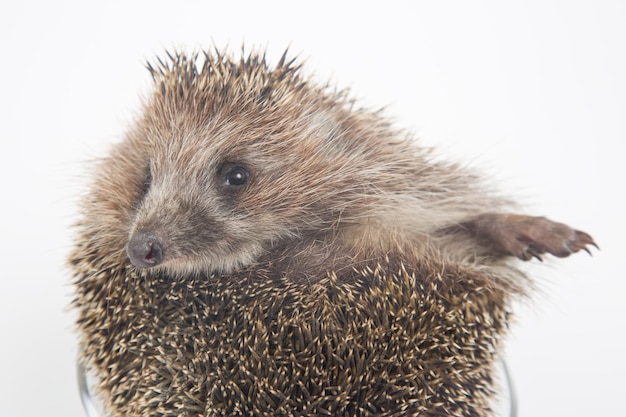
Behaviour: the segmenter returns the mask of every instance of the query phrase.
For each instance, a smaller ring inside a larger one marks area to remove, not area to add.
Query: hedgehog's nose
[[[127,254],[132,264],[141,268],[147,268],[155,266],[161,263],[163,259],[163,243],[155,234],[138,232],[138,233],[133,234],[126,248]]]

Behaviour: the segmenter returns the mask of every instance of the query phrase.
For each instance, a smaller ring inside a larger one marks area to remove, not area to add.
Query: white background
[[[521,308],[507,345],[507,356],[519,396],[521,416],[576,416],[623,415],[626,370],[624,246],[624,213],[626,82],[626,1],[503,1],[358,2],[222,2],[100,2],[40,1],[0,6],[0,385],[0,416],[83,416],[73,372],[76,347],[70,303],[73,292],[64,259],[71,246],[70,224],[76,219],[76,204],[90,162],[122,135],[150,82],[143,62],[170,47],[193,49],[217,44],[238,52],[243,41],[249,46],[267,47],[272,63],[286,46],[307,60],[305,70],[317,80],[351,88],[361,104],[370,107],[386,106],[399,125],[412,129],[425,144],[436,145],[444,155],[478,165],[508,193],[525,203],[529,213],[548,216],[592,233],[602,249],[591,257],[583,254],[531,268],[541,290]]]

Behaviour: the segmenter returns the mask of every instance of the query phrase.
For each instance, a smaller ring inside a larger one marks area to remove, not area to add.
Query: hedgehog
[[[240,57],[215,49],[194,53],[173,52],[147,66],[155,83],[132,127],[107,156],[98,163],[76,227],[75,247],[68,261],[75,277],[77,323],[82,361],[94,376],[96,390],[109,416],[493,416],[493,400],[499,390],[495,371],[511,318],[511,302],[529,294],[533,282],[520,269],[521,262],[551,254],[561,258],[596,245],[588,234],[547,218],[516,214],[514,204],[491,189],[480,175],[464,165],[443,161],[408,132],[395,127],[383,113],[357,107],[350,94],[306,77],[298,60],[286,52],[275,65],[268,64],[264,52],[243,53]]]

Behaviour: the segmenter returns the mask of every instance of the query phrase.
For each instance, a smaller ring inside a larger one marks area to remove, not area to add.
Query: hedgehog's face
[[[299,123],[279,129],[273,124],[248,115],[240,120],[223,121],[199,128],[190,128],[182,115],[179,124],[173,119],[160,130],[145,131],[135,137],[136,147],[141,149],[145,160],[143,186],[136,194],[126,251],[131,263],[140,268],[161,268],[177,276],[196,273],[227,272],[252,263],[267,250],[308,233],[319,233],[336,225],[349,202],[340,196],[349,195],[342,188],[354,189],[353,178],[343,178],[335,167],[350,164],[335,160],[340,154],[329,157],[328,142],[333,130],[321,128],[319,117],[308,118],[307,127]],[[271,126],[264,131],[259,126]]]
[[[206,171],[190,177],[171,170],[163,173],[159,172],[158,163],[151,162],[150,172],[147,176],[145,193],[137,209],[126,250],[130,260],[136,267],[147,268],[161,266],[173,272],[188,273],[204,271],[227,271],[252,261],[261,249],[259,236],[254,235],[263,232],[246,226],[246,212],[240,208],[240,196],[245,193],[252,180],[248,167],[244,163],[230,162],[207,165]]]

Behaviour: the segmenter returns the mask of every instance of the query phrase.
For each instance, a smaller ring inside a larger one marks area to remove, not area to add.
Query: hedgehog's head
[[[137,124],[107,162],[103,181],[118,192],[99,198],[124,215],[118,217],[126,235],[126,254],[134,266],[142,268],[160,267],[174,274],[221,271],[226,272],[252,263],[262,254],[308,236],[314,241],[341,234],[342,229],[370,217],[366,210],[376,206],[371,200],[381,185],[375,180],[392,153],[383,146],[373,146],[364,138],[363,125],[368,125],[368,136],[377,129],[378,117],[363,113],[357,116],[370,120],[357,120],[341,95],[305,83],[298,74],[298,68],[282,59],[275,68],[269,68],[258,55],[236,63],[222,56],[206,56],[200,59],[177,55],[156,67],[150,67],[156,86]]]

